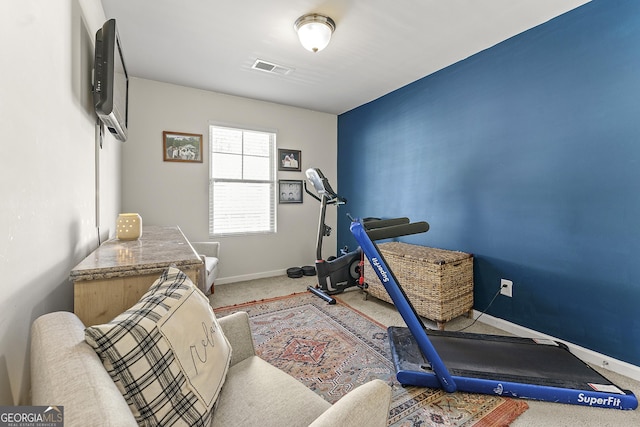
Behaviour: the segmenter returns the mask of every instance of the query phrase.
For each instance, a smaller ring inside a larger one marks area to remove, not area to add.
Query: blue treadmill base
[[[452,377],[459,391],[463,391],[598,407],[631,410],[637,408],[637,399],[631,391],[620,389],[607,379],[570,352],[564,344],[546,341],[542,343],[527,338],[428,330],[427,335]],[[429,361],[424,357],[410,330],[403,327],[389,327],[388,334],[398,380],[401,384],[437,388],[441,386],[437,376],[431,369]]]

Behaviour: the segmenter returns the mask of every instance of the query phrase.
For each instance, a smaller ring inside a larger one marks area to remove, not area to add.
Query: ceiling
[[[583,4],[589,0],[252,0],[102,0],[106,18],[116,18],[128,71],[130,76],[245,97],[335,114],[346,112],[540,24]],[[328,48],[313,54],[302,47],[292,26],[298,17],[313,12],[329,15],[337,24]],[[257,59],[293,69],[287,75],[271,74],[250,68]]]

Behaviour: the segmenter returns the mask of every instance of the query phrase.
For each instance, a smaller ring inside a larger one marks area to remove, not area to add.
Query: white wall
[[[191,241],[208,241],[208,126],[210,122],[277,130],[277,147],[302,150],[302,172],[278,172],[279,179],[305,180],[304,171],[310,167],[319,167],[337,189],[337,116],[323,113],[141,79],[132,79],[130,84],[131,100],[129,140],[123,145],[123,210],[141,213],[143,224],[162,225],[178,225]],[[284,273],[285,268],[313,264],[315,259],[315,242],[318,224],[319,203],[305,194],[302,204],[278,204],[278,234],[225,238],[218,239],[221,243],[221,270],[217,284]],[[164,130],[203,134],[205,155],[203,163],[163,162],[162,134]],[[336,241],[334,235],[325,240],[326,256],[335,253]],[[330,206],[326,221],[333,227],[336,223],[336,209]]]
[[[0,2],[0,51],[3,57],[0,73],[0,123],[3,155],[0,159],[0,314],[0,405],[28,404],[30,384],[28,342],[31,322],[45,312],[73,309],[72,285],[68,278],[70,270],[98,245],[98,230],[96,223],[96,166],[95,117],[91,104],[91,72],[93,60],[93,37],[104,16],[100,3],[94,0],[11,0]],[[113,138],[107,136],[104,149],[99,152],[101,183],[101,235],[108,235],[119,209],[120,147]]]

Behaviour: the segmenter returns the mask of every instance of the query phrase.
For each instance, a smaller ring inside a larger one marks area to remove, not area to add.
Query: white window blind
[[[275,202],[276,188],[275,155],[276,137],[275,133],[225,127],[210,125],[210,183],[209,212],[209,234],[213,236],[256,233],[272,233],[276,231],[276,215]]]

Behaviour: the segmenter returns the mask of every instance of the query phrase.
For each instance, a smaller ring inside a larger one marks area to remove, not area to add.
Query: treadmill
[[[550,340],[444,331],[427,329],[378,249],[375,241],[426,232],[430,228],[427,222],[410,223],[408,218],[362,222],[355,219],[352,223],[350,229],[408,327],[388,327],[388,335],[397,379],[400,384],[443,389],[448,392],[460,391],[596,407],[629,410],[637,409],[638,401],[633,392],[619,388],[573,354],[565,344]]]

